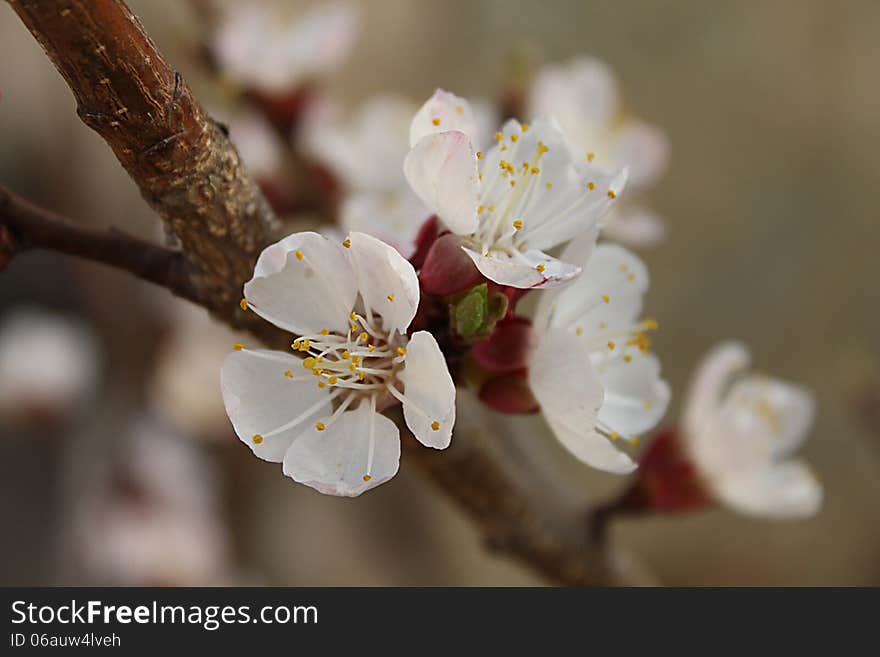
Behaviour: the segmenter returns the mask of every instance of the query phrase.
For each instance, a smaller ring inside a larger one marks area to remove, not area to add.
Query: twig
[[[32,248],[40,248],[81,257],[121,269],[150,282],[166,288],[176,295],[197,303],[203,301],[193,283],[194,267],[184,254],[140,240],[117,230],[99,231],[82,227],[56,214],[41,208],[0,186],[0,224],[9,229],[7,257]]]

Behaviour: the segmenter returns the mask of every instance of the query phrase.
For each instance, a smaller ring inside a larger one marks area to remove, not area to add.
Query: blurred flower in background
[[[556,118],[575,147],[590,161],[607,170],[629,167],[627,200],[604,220],[603,232],[606,237],[636,247],[655,246],[665,235],[665,222],[652,211],[629,199],[631,193],[638,193],[648,189],[656,183],[666,169],[669,149],[667,137],[660,129],[641,120],[628,116],[623,112],[618,85],[611,68],[595,58],[581,55],[564,64],[549,64],[538,72],[532,84],[527,104],[529,116],[549,115]]]
[[[86,323],[54,312],[33,307],[24,307],[8,312],[0,325],[0,416],[4,423],[32,429],[70,420],[80,414],[84,403],[95,395],[101,366],[100,351],[97,338]]]

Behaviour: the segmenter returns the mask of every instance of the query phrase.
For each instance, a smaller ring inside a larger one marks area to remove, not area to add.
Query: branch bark
[[[258,252],[276,238],[277,221],[256,186],[247,175],[232,144],[198,104],[184,80],[163,60],[136,17],[121,0],[7,0],[46,52],[73,91],[81,119],[105,139],[147,200],[181,241],[183,255],[114,233],[104,234],[80,228],[7,193],[1,220],[25,246],[42,246],[116,266],[165,287],[204,306],[234,327],[261,331],[270,325],[237,308],[243,283],[250,278]],[[613,583],[602,550],[587,549],[571,536],[583,534],[578,522],[564,531],[558,526],[548,528],[530,508],[525,495],[490,453],[458,433],[457,441],[469,444],[442,452],[414,446],[411,437],[404,441],[408,463],[414,464],[474,520],[491,547],[511,554],[558,584],[593,585]],[[266,340],[275,344],[277,336],[269,335]]]
[[[257,255],[276,235],[278,223],[265,199],[243,168],[236,150],[218,125],[209,118],[181,76],[168,65],[145,32],[141,23],[121,0],[7,0],[43,48],[74,93],[79,117],[108,143],[149,204],[154,208],[181,242],[184,252],[193,262],[192,281],[203,304],[224,320],[239,326],[249,319],[236,311],[242,284],[251,276]]]
[[[124,270],[140,278],[166,288],[176,295],[199,304],[203,301],[194,283],[195,268],[190,260],[181,252],[154,245],[114,229],[99,231],[80,226],[61,216],[39,207],[0,186],[0,224],[10,230],[10,239],[6,243],[6,257],[10,258],[19,252],[34,248],[41,248],[84,258]]]

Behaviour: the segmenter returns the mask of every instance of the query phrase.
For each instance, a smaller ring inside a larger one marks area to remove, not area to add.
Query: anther
[[[438,431],[440,427],[440,425],[438,421],[433,421],[431,425],[431,429],[434,431]]]
[[[317,422],[314,427],[319,431],[323,431],[327,428],[325,424],[321,422]]]
[[[253,443],[256,444],[260,444],[264,441],[262,435],[258,434],[254,434],[252,438]]]
[[[248,303],[246,299],[242,298],[240,301],[239,305],[241,309],[241,310],[246,311],[248,308]]]
[[[393,302],[395,297],[393,293],[389,293],[391,294],[388,294],[386,298],[387,298],[389,302]]]
[[[439,126],[441,122],[441,119],[437,117],[436,117],[432,119],[432,122],[434,126]]]
[[[241,351],[243,348],[243,344],[240,342],[238,342],[233,345],[233,349],[236,351]]]
[[[610,296],[606,294],[602,295],[602,301],[607,304],[608,303],[610,303]]]
[[[346,248],[350,248],[351,244],[351,243],[350,239],[346,238],[342,243],[342,245]]]
[[[302,260],[304,256],[301,250],[296,250],[295,253],[295,255],[298,260]]]
[[[591,181],[587,183],[587,188],[592,191],[593,190],[595,189],[595,183]]]
[[[406,355],[407,351],[406,348],[402,347],[398,347],[397,352],[399,356],[402,356]]]
[[[545,270],[545,265],[543,264],[537,264],[535,268],[539,273],[543,273]]]
[[[607,196],[612,200],[616,198],[616,195],[614,191],[609,189],[607,193]]]
[[[287,370],[284,372],[284,376],[288,378],[292,378],[293,376],[293,374],[291,370]]]
[[[513,223],[513,227],[517,230],[521,230],[523,227],[523,222],[520,220],[515,220]]]
[[[595,157],[595,153],[591,152],[590,152],[586,154],[586,156],[588,161],[591,162],[593,161]]]
[[[368,482],[370,481],[372,477],[368,474],[364,474],[362,478],[364,482]]]

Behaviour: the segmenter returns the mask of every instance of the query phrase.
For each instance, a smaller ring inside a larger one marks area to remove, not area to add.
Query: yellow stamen
[[[607,196],[612,200],[616,198],[616,195],[614,191],[609,189],[607,193]]]
[[[351,244],[351,243],[350,239],[346,238],[342,243],[342,245],[346,248],[350,248]]]
[[[483,154],[482,151],[477,151],[476,154],[477,159],[480,160],[483,158]]]
[[[293,376],[293,374],[291,370],[288,370],[284,372],[284,376],[288,378],[292,378]]]
[[[433,421],[431,425],[431,429],[435,431],[438,431],[440,427],[440,425],[438,421]]]
[[[615,343],[613,341],[609,341],[607,344],[608,348],[612,351],[615,347]]]
[[[302,364],[304,368],[309,369],[314,369],[316,364],[316,359],[313,357],[308,357],[304,359]]]
[[[386,298],[387,298],[389,302],[393,302],[395,297],[393,293],[389,294],[388,294]]]
[[[256,444],[261,444],[263,441],[263,437],[259,434],[255,434],[252,438],[253,443]]]
[[[588,189],[592,191],[593,190],[595,189],[595,183],[591,181],[587,183],[587,185]]]
[[[364,482],[368,482],[370,481],[372,477],[368,474],[364,474],[362,478]]]
[[[602,295],[602,301],[607,304],[608,303],[610,303],[610,296],[606,294]]]
[[[591,152],[590,152],[586,154],[587,160],[590,162],[592,162],[595,157],[595,153]]]
[[[545,270],[545,265],[539,263],[535,268],[539,273],[543,273]]]
[[[436,117],[432,119],[432,122],[434,126],[439,126],[441,122],[441,119],[437,117]]]
[[[295,253],[295,255],[298,260],[302,260],[304,256],[301,250],[296,250]]]
[[[239,304],[241,310],[246,311],[248,308],[248,303],[246,299],[242,298]]]
[[[327,329],[322,329],[320,332],[320,334],[325,336],[329,334],[329,330]]]
[[[402,347],[398,347],[397,352],[399,356],[404,356],[407,352],[406,348]]]
[[[520,220],[515,220],[513,223],[513,227],[517,230],[521,230],[523,227],[523,222]]]
[[[241,351],[243,348],[243,344],[240,342],[238,342],[233,345],[233,349],[236,351]]]
[[[545,185],[547,189],[551,189],[553,185],[552,182],[548,181],[545,184]]]
[[[524,123],[524,124],[521,125],[521,128],[523,132],[527,132],[529,129],[529,125]]]
[[[323,431],[327,428],[325,424],[321,422],[316,422],[315,426],[318,431]]]

